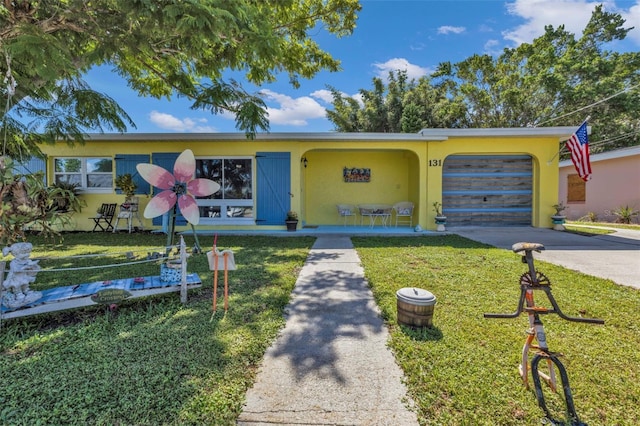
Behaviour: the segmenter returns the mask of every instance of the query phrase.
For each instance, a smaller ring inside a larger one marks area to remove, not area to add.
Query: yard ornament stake
[[[162,190],[150,200],[145,209],[143,214],[145,218],[154,218],[169,212],[168,247],[172,245],[175,225],[176,205],[191,226],[193,231],[197,249],[200,250],[194,226],[199,223],[200,213],[194,196],[205,197],[217,192],[220,188],[219,184],[209,179],[199,178],[194,178],[196,164],[193,152],[189,148],[180,154],[174,165],[173,175],[162,167],[152,164],[136,164],[137,172],[151,185]]]

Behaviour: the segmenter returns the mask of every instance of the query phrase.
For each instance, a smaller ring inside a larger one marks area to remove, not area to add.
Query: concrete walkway
[[[327,236],[318,237],[298,278],[287,313],[287,324],[272,346],[267,350],[255,384],[248,392],[245,406],[237,424],[242,425],[376,425],[410,426],[418,424],[415,414],[407,408],[405,387],[402,382],[403,375],[387,345],[388,333],[363,274],[359,258],[348,236]]]
[[[411,404],[402,381],[403,375],[387,345],[388,333],[364,276],[360,261],[348,235],[319,235],[298,278],[287,311],[287,323],[280,335],[266,353],[255,384],[246,395],[246,403],[237,423],[244,426],[267,425],[378,425],[411,426],[418,424],[416,416],[409,408]],[[530,227],[466,227],[447,229],[451,233],[509,250],[514,243],[522,241],[543,243],[547,249],[534,257],[592,275],[610,279],[620,284],[640,288],[640,231],[619,231],[614,234],[588,237],[570,233]]]

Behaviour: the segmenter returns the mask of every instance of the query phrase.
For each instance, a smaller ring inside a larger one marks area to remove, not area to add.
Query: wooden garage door
[[[530,225],[532,210],[532,160],[530,156],[522,155],[458,155],[448,157],[445,161],[443,169],[443,212],[447,217],[447,224],[452,226],[475,225]]]

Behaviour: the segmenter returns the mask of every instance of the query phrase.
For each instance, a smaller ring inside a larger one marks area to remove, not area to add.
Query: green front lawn
[[[189,258],[189,271],[200,273],[204,288],[190,291],[188,304],[182,305],[177,294],[125,301],[114,313],[103,306],[4,321],[0,333],[0,370],[3,380],[0,396],[0,424],[57,424],[128,425],[189,424],[234,425],[264,352],[284,325],[282,313],[314,238],[289,237],[283,238],[222,236],[218,241],[219,248],[233,248],[238,269],[230,273],[230,312],[211,317],[211,274],[204,254]],[[391,331],[391,346],[406,376],[408,390],[416,402],[421,425],[539,425],[542,415],[533,393],[523,388],[517,370],[527,319],[523,316],[516,319],[483,319],[483,312],[514,312],[519,292],[518,279],[524,268],[518,255],[453,236],[394,238],[353,238],[376,298]],[[564,354],[578,414],[589,425],[640,425],[640,292],[539,261],[539,268],[552,280],[555,296],[566,314],[605,318],[605,326],[565,322],[555,315],[544,318],[550,347]],[[68,234],[62,247],[39,245],[36,255],[52,257],[40,263],[45,269],[127,261],[126,251],[142,257],[164,245],[165,237],[154,234]],[[418,333],[396,325],[396,290],[413,286],[427,289],[437,296],[433,329]],[[157,274],[157,265],[140,264],[109,269],[40,273],[36,287],[40,288],[121,277]],[[67,254],[112,253],[111,259],[84,258],[69,260],[54,259]],[[558,401],[547,393],[549,407],[558,408]]]
[[[114,314],[102,306],[4,321],[0,334],[0,374],[3,380],[0,395],[0,425],[70,424],[85,425],[232,425],[240,413],[246,391],[252,384],[263,354],[284,324],[282,313],[313,240],[308,238],[219,237],[218,247],[234,249],[238,270],[230,273],[230,309],[225,316],[220,302],[217,315],[212,318],[212,274],[208,269],[206,255],[197,255],[189,259],[189,272],[198,272],[203,281],[204,288],[190,291],[188,304],[182,306],[178,293],[124,301]],[[126,251],[145,258],[148,252],[160,251],[167,238],[155,234],[66,234],[63,246],[39,246],[35,256],[59,257],[72,254],[111,253],[111,258],[82,258],[70,260],[41,260],[42,268],[64,268],[126,261]],[[41,272],[33,289],[126,277],[159,274],[159,267],[154,264],[136,264],[109,269],[85,270],[70,272]],[[202,238],[201,244],[213,243]]]
[[[378,304],[391,328],[391,345],[398,363],[405,372],[409,392],[416,402],[420,423],[424,425],[539,425],[542,417],[533,390],[525,390],[517,371],[528,323],[525,315],[513,319],[483,319],[484,312],[509,313],[516,311],[519,293],[519,277],[526,269],[519,255],[454,236],[422,238],[353,238]],[[550,348],[565,355],[563,362],[568,371],[576,409],[582,421],[591,425],[640,425],[640,292],[544,262],[537,262],[538,269],[550,278],[554,296],[566,315],[596,317],[606,320],[605,326],[563,321],[556,314],[543,317]],[[433,317],[434,329],[416,333],[397,325],[395,292],[402,287],[419,287],[430,291],[438,298]],[[549,408],[563,410],[562,402],[547,392],[546,397]],[[550,306],[543,293],[535,296],[539,305]]]

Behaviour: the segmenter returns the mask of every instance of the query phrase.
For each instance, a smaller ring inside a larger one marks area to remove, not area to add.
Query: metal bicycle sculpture
[[[573,426],[582,426],[587,424],[581,422],[575,410],[573,399],[566,370],[559,358],[561,354],[550,351],[546,340],[546,336],[540,316],[544,314],[558,314],[561,318],[570,321],[598,324],[604,324],[604,320],[592,318],[572,317],[565,315],[559,307],[551,292],[551,282],[544,274],[536,271],[532,251],[540,252],[544,249],[544,245],[537,243],[520,242],[513,245],[512,250],[523,255],[522,262],[528,264],[528,271],[520,277],[521,292],[516,312],[508,314],[484,313],[485,318],[516,318],[523,312],[527,312],[530,327],[522,350],[522,360],[519,368],[520,376],[528,390],[529,352],[535,352],[530,362],[531,375],[534,383],[536,398],[547,419],[554,424],[559,425],[565,424],[553,418],[546,404],[541,384],[541,378],[545,380],[553,392],[556,392],[556,375],[554,367],[556,367],[560,376],[563,388],[569,424]],[[543,290],[554,309],[550,309],[535,305],[534,296],[534,290]],[[548,374],[539,370],[539,364],[542,359],[546,361],[548,368]]]

